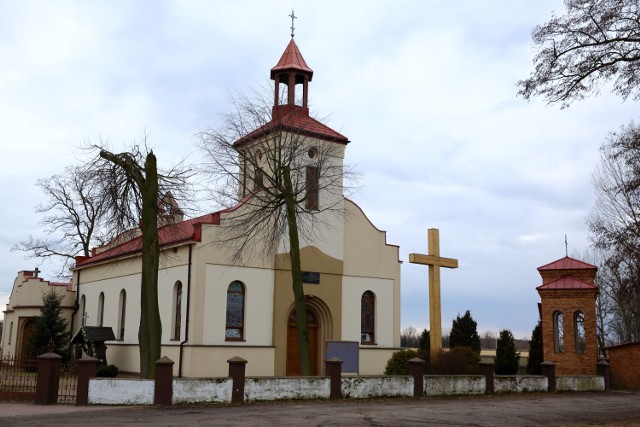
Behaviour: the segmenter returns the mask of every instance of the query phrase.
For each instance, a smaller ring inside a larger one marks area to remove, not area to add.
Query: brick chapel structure
[[[596,266],[571,258],[567,256],[538,268],[543,282],[537,289],[541,299],[539,306],[542,326],[543,361],[556,363],[556,375],[596,375],[597,371],[598,351],[596,333],[596,298],[599,291],[594,281],[597,270]]]

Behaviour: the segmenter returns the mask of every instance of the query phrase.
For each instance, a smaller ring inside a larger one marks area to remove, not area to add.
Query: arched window
[[[174,301],[173,308],[174,306],[173,327],[173,334],[172,339],[176,340],[180,340],[181,330],[181,324],[182,312],[181,308],[182,302],[182,283],[178,280],[174,286],[173,301]]]
[[[554,353],[564,353],[564,335],[563,320],[563,316],[562,312],[556,311],[553,315],[553,321],[554,343]]]
[[[102,291],[99,296],[98,303],[98,310],[97,314],[98,326],[102,327],[103,326],[104,312],[104,294]]]
[[[85,295],[82,295],[80,305],[80,314],[81,312],[82,319],[81,323],[83,327],[86,326],[87,315],[86,310],[86,299]]]
[[[245,287],[243,283],[239,281],[234,281],[229,286],[227,292],[226,324],[225,339],[228,340],[242,340],[244,336],[244,318],[245,296]]]
[[[586,347],[586,339],[585,322],[584,313],[580,311],[576,311],[574,315],[575,346],[575,352],[580,354],[585,353]]]
[[[118,331],[119,329],[118,340],[124,340],[125,332],[126,310],[126,292],[123,288],[120,293],[119,310],[119,318]]]
[[[375,343],[375,294],[371,291],[365,291],[361,298],[361,344],[371,344]]]

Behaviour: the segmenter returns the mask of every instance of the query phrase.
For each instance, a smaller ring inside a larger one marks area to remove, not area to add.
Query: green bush
[[[480,356],[475,351],[468,347],[456,347],[441,353],[432,360],[430,364],[429,373],[435,375],[464,375],[477,374],[479,371]]]
[[[516,351],[513,334],[508,330],[502,330],[500,333],[499,338],[497,342],[497,346],[495,362],[495,373],[499,375],[513,375],[517,374],[519,367],[520,354]]]
[[[99,377],[109,378],[113,378],[117,377],[119,370],[117,366],[112,364],[107,366],[102,366],[97,369],[96,376]]]
[[[408,375],[408,360],[419,357],[419,354],[416,350],[406,349],[393,353],[391,357],[388,361],[386,365],[385,371],[385,375]]]

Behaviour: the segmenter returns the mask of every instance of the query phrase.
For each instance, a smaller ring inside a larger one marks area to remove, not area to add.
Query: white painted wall
[[[307,377],[285,378],[247,378],[245,385],[245,401],[262,401],[289,399],[310,399],[329,398],[330,392],[330,379],[326,377]]]
[[[548,389],[548,380],[546,376],[494,376],[494,393],[537,392],[546,392]]]
[[[394,283],[391,279],[345,276],[343,280],[342,311],[342,340],[349,341],[361,341],[361,298],[363,293],[368,290],[372,291],[376,296],[375,317],[375,340],[378,347],[393,347],[394,331],[393,305],[394,299]]]
[[[484,394],[486,389],[486,380],[484,376],[468,376],[461,375],[457,376],[424,376],[425,396],[440,396],[465,395]]]
[[[212,403],[227,403],[231,402],[232,392],[232,378],[210,378],[206,379],[173,379],[173,403],[199,403],[203,402]]]
[[[604,391],[605,387],[604,376],[562,376],[556,378],[556,391]]]
[[[204,306],[204,328],[203,345],[272,345],[273,300],[274,290],[274,270],[268,269],[215,265],[208,264],[206,268]],[[244,342],[232,341],[225,341],[226,309],[227,290],[230,283],[237,279],[244,283],[246,290],[245,299]]]
[[[88,404],[121,405],[144,405],[153,404],[155,380],[130,380],[118,379],[94,378],[89,381]]]
[[[381,376],[379,377],[350,377],[342,378],[341,388],[342,388],[343,397],[348,398],[364,398],[381,397],[404,396],[413,396],[413,390],[414,386],[413,377],[407,376]]]

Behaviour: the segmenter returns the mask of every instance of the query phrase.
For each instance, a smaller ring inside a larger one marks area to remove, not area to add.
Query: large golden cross
[[[458,259],[440,257],[439,236],[439,229],[428,229],[428,255],[411,253],[409,256],[409,262],[429,266],[429,305],[430,327],[430,354],[432,360],[439,355],[442,349],[441,309],[440,296],[440,267],[451,268],[458,268]]]

